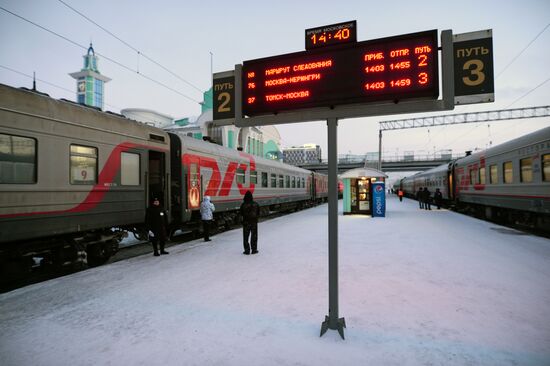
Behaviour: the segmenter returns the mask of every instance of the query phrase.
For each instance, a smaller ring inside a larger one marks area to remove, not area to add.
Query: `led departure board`
[[[439,96],[437,30],[429,31],[312,50],[247,61],[243,61],[242,76],[243,87],[242,102],[243,114],[249,116],[272,114],[289,110],[318,107],[329,107],[345,104],[391,101],[397,103],[401,100],[413,98],[428,98],[435,99]]]

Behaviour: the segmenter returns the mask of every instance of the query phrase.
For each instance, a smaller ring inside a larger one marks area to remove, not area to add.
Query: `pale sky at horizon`
[[[62,0],[143,53],[195,86],[189,86],[74,12],[57,0],[28,1],[0,0],[1,7],[59,34],[87,48],[91,40],[99,55],[99,71],[113,80],[105,86],[106,109],[118,112],[124,108],[147,108],[175,117],[196,116],[200,114],[200,106],[196,101],[202,101],[202,91],[211,86],[211,52],[214,72],[227,71],[246,60],[304,50],[304,29],[356,19],[359,41],[434,29],[452,29],[455,34],[487,29],[493,29],[495,88],[496,102],[458,107],[451,112],[411,115],[401,115],[343,120],[338,123],[338,154],[360,154],[378,150],[378,121],[433,115],[549,105],[550,81],[533,90],[550,77],[550,27],[533,40],[550,22],[550,1],[470,1],[451,2],[433,1],[394,1],[385,3],[370,1],[295,1],[261,2],[257,1],[209,2],[102,0],[92,1]],[[82,58],[86,50],[28,23],[0,9],[0,82],[14,87],[31,86],[33,80],[20,74],[32,75],[35,70],[37,78],[61,88],[38,81],[38,89],[55,98],[75,99],[76,82],[68,74],[82,69]],[[550,118],[543,118],[385,132],[383,150],[385,154],[399,154],[411,150],[428,153],[451,148],[454,153],[485,148],[550,125]],[[312,143],[320,145],[326,158],[326,121],[278,125],[284,147]],[[169,86],[178,93],[162,87],[106,59],[111,59]],[[514,102],[532,90],[527,96]]]

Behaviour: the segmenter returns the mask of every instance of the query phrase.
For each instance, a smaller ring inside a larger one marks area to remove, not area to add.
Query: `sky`
[[[201,366],[379,365],[398,366],[442,365],[449,366],[548,366],[550,359],[550,240],[517,231],[446,210],[419,210],[416,200],[388,198],[385,219],[356,215],[339,216],[339,317],[346,318],[345,341],[332,329],[319,338],[321,323],[328,312],[327,204],[259,223],[258,255],[242,255],[242,229],[237,229],[213,236],[211,243],[197,240],[168,247],[169,255],[155,257],[150,253],[0,294],[0,363],[4,366],[96,365]]]
[[[76,81],[67,74],[82,69],[82,57],[91,41],[99,58],[99,71],[112,79],[105,87],[105,109],[117,112],[125,108],[146,108],[178,118],[199,115],[203,92],[211,87],[211,73],[231,70],[243,61],[304,50],[304,29],[351,20],[357,20],[357,41],[373,39],[434,29],[441,30],[450,29],[456,34],[487,29],[493,29],[495,88],[495,102],[458,107],[447,114],[549,105],[550,73],[547,66],[550,61],[550,3],[546,0],[468,0],[457,2],[428,1],[416,2],[397,0],[391,2],[357,1],[258,1],[207,2],[167,0],[152,1],[108,0],[87,1],[65,0],[0,0],[0,83],[16,86],[32,87],[31,75],[36,72],[38,89],[55,98],[76,99]],[[383,155],[401,155],[406,151],[414,151],[418,154],[432,154],[449,149],[456,153],[490,147],[549,125],[550,117],[532,119],[392,131],[384,132]],[[442,114],[438,112],[412,115],[397,115],[341,120],[338,129],[338,154],[361,154],[378,150],[378,121]],[[278,125],[284,147],[313,143],[320,145],[325,157],[327,152],[327,129],[325,121]],[[24,18],[64,37],[60,38],[19,18]],[[78,11],[108,31],[103,30],[72,10],[68,6]]]

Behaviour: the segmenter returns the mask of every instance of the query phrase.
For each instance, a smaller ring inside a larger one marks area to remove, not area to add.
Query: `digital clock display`
[[[243,114],[249,116],[275,114],[280,111],[319,107],[329,107],[345,104],[391,101],[396,103],[403,99],[418,98],[427,98],[436,99],[439,95],[437,30],[423,32],[360,42],[338,47],[322,48],[243,62],[242,74],[243,90],[242,100]]]
[[[306,50],[327,46],[347,43],[356,42],[357,38],[356,27],[356,21],[350,21],[348,22],[340,23],[316,28],[306,29],[305,34],[305,46]]]

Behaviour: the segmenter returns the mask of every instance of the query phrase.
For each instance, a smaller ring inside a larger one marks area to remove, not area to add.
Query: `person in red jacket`
[[[398,196],[400,201],[402,201],[403,197],[403,190],[399,189],[398,192]]]

